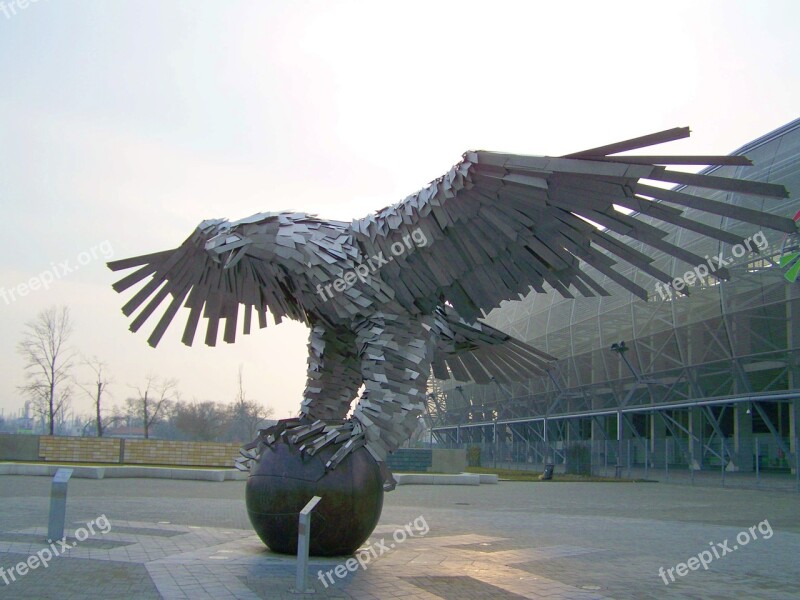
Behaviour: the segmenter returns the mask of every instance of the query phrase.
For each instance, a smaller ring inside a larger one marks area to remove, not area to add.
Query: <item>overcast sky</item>
[[[283,322],[228,345],[184,347],[179,340],[185,319],[178,315],[156,351],[145,343],[152,325],[133,335],[119,309],[126,299],[109,287],[119,276],[105,269],[104,261],[175,247],[205,218],[234,218],[291,208],[347,221],[399,200],[445,172],[469,148],[558,155],[672,127],[691,125],[693,138],[665,147],[678,153],[725,153],[799,116],[800,2],[369,2],[110,1],[40,0],[20,7],[17,0],[0,4],[0,234],[0,288],[8,291],[46,271],[57,271],[55,284],[14,300],[0,298],[0,407],[7,414],[22,407],[23,364],[15,349],[24,323],[49,306],[67,304],[75,322],[74,348],[107,361],[114,378],[113,400],[121,403],[148,373],[177,378],[184,399],[232,401],[238,365],[243,364],[247,394],[273,407],[281,419],[298,410],[304,383],[306,330],[302,324]],[[89,413],[91,400],[76,396],[75,412]]]

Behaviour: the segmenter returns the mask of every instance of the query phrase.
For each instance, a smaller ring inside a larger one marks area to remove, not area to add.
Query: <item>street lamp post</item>
[[[615,477],[620,478],[622,465],[621,464],[622,449],[623,433],[623,416],[622,411],[618,409],[617,414],[617,456],[615,470]],[[635,371],[625,355],[625,354],[629,349],[624,341],[612,344],[610,350],[618,354],[629,369],[635,374]]]

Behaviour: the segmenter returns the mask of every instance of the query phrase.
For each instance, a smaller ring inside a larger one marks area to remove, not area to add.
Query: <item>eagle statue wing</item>
[[[688,137],[689,128],[673,129],[556,158],[471,150],[443,176],[401,202],[352,223],[353,232],[366,254],[392,256],[382,267],[381,278],[391,281],[398,301],[413,312],[428,312],[445,300],[467,321],[475,321],[506,300],[520,298],[532,289],[543,293],[545,282],[566,297],[610,294],[579,265],[584,262],[637,296],[647,300],[647,291],[614,268],[616,264],[632,265],[668,284],[673,277],[653,266],[653,259],[632,246],[634,240],[691,264],[701,265],[706,259],[665,240],[667,233],[637,217],[642,214],[734,245],[743,241],[734,234],[687,218],[683,209],[692,208],[785,232],[796,232],[793,220],[693,195],[686,191],[659,187],[666,183],[778,198],[787,198],[787,190],[781,185],[670,170],[666,165],[749,165],[751,161],[741,156],[612,156],[618,153]],[[410,238],[426,240],[426,244],[399,251]],[[727,272],[720,268],[715,275],[727,279]]]
[[[203,222],[178,248],[146,255],[109,262],[108,266],[113,272],[140,267],[114,284],[114,291],[122,292],[150,276],[150,280],[122,307],[123,313],[129,317],[149,299],[131,323],[130,330],[136,332],[167,298],[171,300],[147,341],[153,347],[157,346],[170,323],[183,304],[190,309],[182,338],[184,344],[191,346],[201,316],[207,319],[205,343],[211,346],[216,344],[221,319],[225,319],[223,340],[231,344],[235,339],[240,304],[244,305],[242,332],[250,334],[253,312],[257,315],[259,327],[267,327],[267,312],[271,313],[276,322],[280,322],[283,316],[306,321],[304,308],[297,302],[292,302],[291,289],[282,294],[281,286],[291,286],[291,278],[269,261],[267,256],[261,257],[251,247],[244,253],[243,240],[218,235],[218,226],[227,222],[221,219]],[[235,256],[236,264],[228,264],[213,257],[214,252],[209,252],[209,241],[221,237],[229,260]]]

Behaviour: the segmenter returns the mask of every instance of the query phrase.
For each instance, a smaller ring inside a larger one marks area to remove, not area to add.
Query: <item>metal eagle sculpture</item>
[[[394,482],[383,460],[411,436],[424,409],[429,375],[480,383],[520,381],[542,374],[553,358],[480,321],[504,300],[521,298],[531,290],[544,293],[546,285],[567,297],[610,294],[580,266],[584,263],[646,301],[649,292],[614,267],[632,265],[669,286],[673,277],[653,266],[653,259],[632,246],[635,241],[694,265],[706,259],[665,240],[668,233],[638,218],[640,214],[735,245],[743,238],[683,216],[688,207],[788,233],[797,231],[793,220],[693,195],[686,189],[664,189],[666,183],[770,197],[787,197],[781,185],[669,170],[666,165],[750,165],[743,156],[612,156],[619,153],[689,136],[689,128],[678,128],[557,158],[470,151],[442,177],[400,202],[354,222],[327,221],[304,213],[261,213],[232,223],[224,219],[206,220],[176,249],[108,263],[113,271],[138,268],[112,286],[120,293],[148,277],[149,281],[122,307],[129,317],[149,299],[129,327],[136,332],[165,300],[170,301],[147,342],[155,348],[181,306],[190,309],[181,341],[191,346],[200,317],[207,319],[205,344],[215,345],[222,320],[224,342],[234,342],[241,311],[244,334],[250,333],[254,313],[263,328],[269,311],[277,323],[286,316],[309,325],[307,380],[299,416],[264,430],[243,451],[245,464],[280,439],[289,439],[310,456],[331,445],[338,449],[324,465],[332,470],[352,452],[363,445],[380,465],[387,490]],[[349,418],[347,412],[363,384],[360,400]],[[725,268],[714,274],[727,279]]]

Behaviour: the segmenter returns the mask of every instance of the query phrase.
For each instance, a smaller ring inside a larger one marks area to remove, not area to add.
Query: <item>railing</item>
[[[465,448],[469,466],[537,472],[543,471],[546,464],[553,464],[555,468],[555,481],[563,473],[596,477],[639,479],[672,483],[681,483],[800,491],[800,471],[796,455],[784,455],[779,446],[770,440],[753,436],[744,447],[735,452],[732,440],[726,439],[721,442],[715,453],[709,453],[702,443],[674,437],[613,439],[594,441],[585,440],[569,441],[493,441],[438,444],[433,447]],[[791,442],[787,439],[783,443],[788,447]]]

